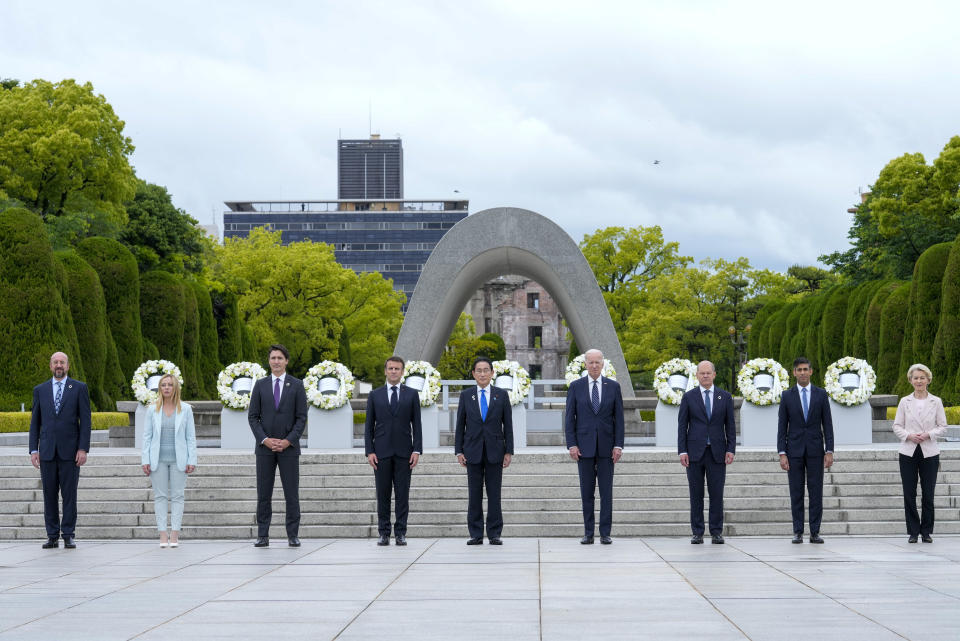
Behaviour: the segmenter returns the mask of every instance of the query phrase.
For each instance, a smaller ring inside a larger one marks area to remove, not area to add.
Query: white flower
[[[864,360],[846,356],[831,364],[826,370],[824,380],[824,388],[834,401],[849,406],[859,405],[867,401],[875,390],[876,386],[876,376],[872,367]],[[859,383],[857,388],[853,390],[846,390],[840,384],[839,379],[841,374],[849,372],[857,374],[859,378]]]
[[[505,360],[493,361],[493,369],[494,377],[501,375],[506,375],[511,377],[513,381],[511,390],[507,390],[511,405],[515,406],[520,404],[527,398],[531,384],[531,380],[528,373],[517,361]]]
[[[570,361],[565,371],[565,379],[568,387],[574,381],[587,375],[585,367],[585,355],[581,354]],[[605,358],[601,374],[604,377],[616,380],[616,372],[610,360]]]
[[[131,382],[131,387],[137,401],[144,405],[148,405],[155,402],[157,398],[157,392],[147,388],[147,381],[151,376],[168,374],[173,374],[182,386],[184,381],[180,370],[173,362],[162,360],[149,360],[141,364],[134,373]]]
[[[441,377],[439,371],[435,368],[429,362],[420,360],[406,362],[401,382],[405,382],[408,377],[413,376],[419,376],[425,379],[424,387],[419,392],[420,403],[421,407],[430,407],[436,403],[441,391]]]
[[[219,373],[217,381],[217,388],[220,399],[224,406],[232,409],[243,410],[248,408],[250,400],[250,394],[241,394],[232,389],[232,384],[238,378],[252,378],[251,387],[260,378],[266,376],[266,371],[261,365],[251,362],[237,362],[227,366],[224,370]]]
[[[779,362],[769,358],[757,358],[749,361],[742,367],[737,376],[737,386],[745,401],[761,406],[769,406],[780,402],[782,391],[789,386],[789,377],[787,372]],[[773,385],[768,391],[763,392],[754,385],[754,378],[759,374],[770,374],[774,379]]]
[[[674,358],[661,364],[655,372],[654,387],[661,401],[670,405],[679,405],[684,393],[697,385],[697,366],[687,359]],[[669,386],[669,377],[676,374],[682,375],[687,378],[687,384],[684,390],[675,390]]]
[[[318,408],[327,410],[340,408],[346,404],[352,396],[355,385],[354,377],[348,368],[341,363],[325,360],[310,368],[303,381],[308,402]],[[339,382],[336,394],[322,394],[319,388],[319,381],[323,378],[336,378]]]

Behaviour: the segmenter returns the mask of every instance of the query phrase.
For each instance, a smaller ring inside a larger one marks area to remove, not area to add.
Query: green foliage
[[[953,242],[937,244],[927,249],[920,257],[915,266],[911,289],[911,293],[904,331],[904,338],[900,362],[900,371],[905,375],[897,380],[896,392],[902,396],[910,393],[912,388],[905,376],[906,371],[914,363],[930,364],[935,339],[940,320],[940,308],[943,276]],[[940,377],[935,377],[931,387],[931,392],[936,393],[941,384]]]
[[[495,360],[506,360],[506,347],[502,337],[498,334],[489,332],[481,335],[480,340],[488,341],[497,345],[496,353],[489,355]]]
[[[143,335],[157,350],[160,358],[171,361],[179,367],[184,375],[185,383],[188,382],[183,350],[186,321],[184,289],[176,277],[169,273],[161,271],[151,271],[141,277],[141,290],[140,311]]]
[[[160,354],[158,348],[149,340],[145,338],[143,341],[143,357],[144,361],[149,360],[156,360],[160,358]],[[133,373],[131,370],[130,376],[132,379]]]
[[[798,355],[796,349],[801,343],[803,335],[801,322],[806,308],[802,303],[793,303],[789,305],[790,309],[785,319],[784,328],[784,334],[777,359],[782,364],[792,363],[793,359]],[[787,366],[787,370],[791,369]]]
[[[775,299],[764,305],[757,313],[752,324],[752,330],[749,337],[748,349],[751,357],[767,357],[771,352],[769,348],[769,319],[785,305],[785,301],[781,299]]]
[[[769,328],[766,341],[770,349],[770,357],[779,360],[781,349],[785,342],[789,345],[790,341],[785,341],[787,319],[794,309],[796,305],[794,302],[783,306],[771,316],[768,322]]]
[[[871,299],[866,312],[865,340],[866,344],[866,359],[873,367],[877,367],[880,349],[880,328],[882,309],[889,295],[903,283],[899,281],[889,281],[882,281],[877,291]]]
[[[52,83],[42,80],[35,80],[22,86],[0,91],[0,190],[20,201],[50,224],[51,233],[58,243],[70,243],[91,233],[112,235],[125,221],[124,203],[133,196],[135,185],[134,173],[128,159],[134,149],[130,139],[123,135],[124,125],[102,95],[95,94],[91,84],[78,85],[73,79]]]
[[[803,284],[795,290],[798,292],[814,292],[828,287],[836,281],[836,276],[827,270],[814,266],[809,266],[793,265],[787,269],[787,275]]]
[[[0,392],[0,409],[18,410],[21,403],[32,404],[32,387],[50,376],[49,359],[55,351],[64,351],[71,360],[71,374],[80,379],[83,372],[70,310],[66,301],[65,272],[57,262],[40,219],[34,214],[22,208],[12,208],[0,212],[0,298],[4,303],[0,308],[0,359],[9,365]]]
[[[806,304],[810,305],[809,314],[806,319],[804,334],[803,351],[796,356],[804,356],[810,360],[813,371],[811,379],[817,385],[822,385],[824,370],[830,363],[824,363],[820,357],[820,336],[822,332],[822,317],[830,296],[830,292],[822,292],[807,299]],[[789,369],[793,368],[791,363],[783,365]]]
[[[30,410],[22,412],[16,411],[0,412],[0,433],[12,433],[29,432],[31,416]],[[93,412],[91,416],[91,426],[93,430],[106,430],[114,426],[124,426],[129,425],[129,415],[124,412],[109,411],[111,412]]]
[[[877,280],[863,283],[855,288],[848,300],[844,331],[843,354],[857,358],[867,359],[866,332],[867,312],[869,304],[876,292],[885,282]]]
[[[894,393],[900,375],[900,360],[904,338],[904,332],[910,299],[911,287],[909,282],[901,285],[888,295],[881,311],[880,324],[879,349],[875,370],[877,375],[877,393]]]
[[[68,290],[67,300],[77,333],[80,356],[84,364],[85,376],[93,406],[102,409],[110,409],[114,407],[114,399],[111,392],[116,394],[117,390],[109,390],[104,382],[107,360],[109,356],[105,298],[97,274],[91,266],[74,250],[64,250],[55,255],[66,271]]]
[[[931,369],[934,374],[934,384],[930,390],[942,397],[945,404],[960,405],[960,379],[958,379],[957,369],[960,362],[960,240],[955,240],[951,248],[943,276],[940,303],[940,320],[932,351]]]
[[[116,350],[124,388],[124,396],[131,398],[132,392],[128,386],[134,372],[139,365],[150,357],[145,354],[141,329],[140,302],[140,278],[135,259],[128,249],[116,240],[104,238],[87,238],[78,244],[77,250],[80,255],[97,273],[104,293],[108,325]]]
[[[497,350],[497,344],[474,336],[451,338],[437,365],[442,378],[455,380],[472,378],[471,371],[474,360],[481,355],[493,359],[493,355]]]
[[[184,211],[175,207],[165,187],[138,180],[135,194],[132,201],[125,205],[129,220],[119,238],[136,256],[141,272],[159,269],[173,273],[198,272],[202,269],[204,254],[210,245],[203,230],[197,226],[197,221]]]
[[[184,377],[183,394],[185,399],[197,399],[202,398],[202,385],[199,372],[200,351],[199,332],[199,316],[196,295],[191,285],[186,282],[180,282],[184,303],[183,357],[182,362],[178,362]]]
[[[848,302],[853,289],[842,285],[835,288],[829,293],[829,297],[822,316],[822,329],[820,337],[820,350],[818,354],[823,369],[844,356],[845,322],[846,324]]]
[[[212,309],[216,325],[219,360],[225,366],[243,360],[243,345],[237,295],[231,292],[216,288],[211,290]]]
[[[198,371],[202,398],[217,399],[216,380],[219,373],[224,366],[219,359],[218,347],[217,328],[213,313],[212,299],[209,291],[205,285],[197,281],[190,281],[189,284],[193,289],[197,302],[199,325],[199,364]]]

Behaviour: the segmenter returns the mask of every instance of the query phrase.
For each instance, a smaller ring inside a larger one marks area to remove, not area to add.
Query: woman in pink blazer
[[[908,371],[907,376],[915,391],[900,400],[893,425],[893,430],[902,443],[899,452],[899,464],[903,487],[905,514],[909,543],[916,543],[919,535],[925,543],[932,543],[932,533],[934,522],[934,494],[939,463],[939,449],[936,439],[945,435],[947,425],[944,408],[940,398],[928,393],[927,388],[932,379],[931,370],[922,364],[913,364]],[[922,517],[917,514],[916,495],[918,476],[922,492]]]

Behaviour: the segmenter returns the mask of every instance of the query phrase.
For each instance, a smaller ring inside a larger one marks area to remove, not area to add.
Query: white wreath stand
[[[655,442],[657,447],[669,447],[675,449],[678,447],[679,411],[679,405],[671,405],[665,403],[659,399],[655,411]]]
[[[741,446],[777,449],[777,438],[779,403],[765,406],[759,406],[744,400],[741,406],[740,415]]]
[[[311,449],[353,449],[353,411],[348,400],[341,408],[327,410],[319,409],[312,405],[308,408],[308,423],[309,429],[308,444]]]
[[[220,449],[229,449],[254,450],[256,445],[256,440],[250,427],[248,417],[248,411],[225,407],[221,409],[220,424]]]

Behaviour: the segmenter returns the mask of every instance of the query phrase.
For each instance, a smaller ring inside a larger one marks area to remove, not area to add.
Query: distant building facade
[[[373,135],[368,139],[338,141],[338,200],[368,199],[403,200],[403,158],[402,141],[398,139],[380,139],[379,135]]]
[[[493,332],[499,334],[505,342],[508,359],[517,361],[535,378],[553,379],[562,378],[566,367],[570,343],[567,339],[567,330],[557,305],[544,288],[534,281],[520,276],[508,275],[486,282],[471,298],[464,311],[473,318],[477,333]]]

